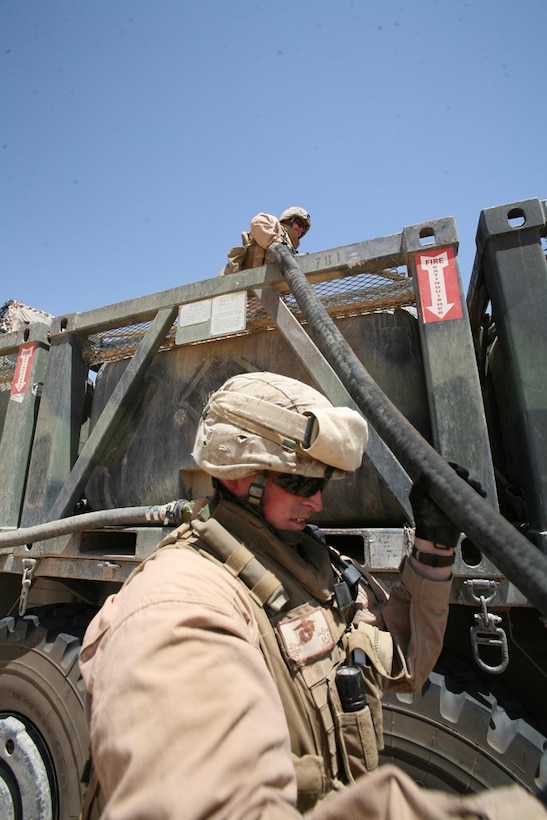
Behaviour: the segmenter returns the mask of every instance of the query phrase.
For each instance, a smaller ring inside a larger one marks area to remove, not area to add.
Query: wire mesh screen
[[[363,273],[316,283],[311,286],[325,308],[333,319],[393,309],[416,304],[412,281],[405,270],[387,269],[377,273]],[[92,368],[104,363],[132,356],[150,325],[146,322],[112,330],[102,331],[89,336],[83,351],[84,360]],[[256,296],[248,294],[246,328],[240,334],[248,334],[273,328],[274,324]],[[293,295],[288,292],[281,297],[291,312],[304,324],[304,319]],[[176,321],[168,333],[160,350],[169,349],[175,345]]]
[[[17,353],[5,355],[0,356],[0,391],[7,391],[11,390],[12,382],[17,360]]]

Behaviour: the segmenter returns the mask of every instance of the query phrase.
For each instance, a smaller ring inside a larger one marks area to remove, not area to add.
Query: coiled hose
[[[497,567],[543,615],[547,617],[547,556],[533,545],[469,486],[418,432],[382,391],[356,356],[321,303],[288,247],[276,242],[268,250],[269,255],[278,265],[303,315],[309,324],[319,349],[334,369],[356,404],[413,480],[425,474],[431,481],[430,496],[443,511],[492,561]]]

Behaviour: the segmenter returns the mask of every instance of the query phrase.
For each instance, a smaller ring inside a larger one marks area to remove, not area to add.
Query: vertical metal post
[[[547,321],[545,315],[547,300],[547,264],[540,236],[547,236],[547,203],[531,199],[487,209],[481,212],[477,234],[477,257],[472,284],[475,293],[480,285],[491,303],[492,317],[498,349],[491,358],[491,368],[496,367],[493,382],[497,405],[497,416],[502,436],[504,464],[499,464],[506,480],[521,492],[525,505],[526,529],[538,546],[547,552]]]
[[[68,333],[53,338],[45,377],[41,403],[37,422],[21,525],[27,528],[45,521],[47,512],[53,504],[65,482],[76,459],[83,416],[88,369],[82,358],[80,340],[73,334]]]
[[[2,467],[2,479],[0,483],[0,519],[5,527],[17,527],[20,522],[20,516],[33,440],[36,415],[40,401],[40,396],[48,355],[48,326],[42,323],[33,325],[31,330],[20,331],[21,341],[0,443],[0,463]]]
[[[69,514],[80,497],[87,481],[106,446],[119,429],[128,406],[134,398],[151,361],[161,345],[177,314],[177,306],[172,306],[158,311],[147,332],[125,370],[91,434],[58,495],[47,516],[49,521],[64,517]]]
[[[442,455],[449,461],[454,461],[467,468],[472,476],[480,481],[492,506],[497,509],[497,496],[489,441],[473,344],[457,261],[457,238],[455,228],[440,237],[429,237],[428,227],[425,223],[404,229],[404,243],[408,256],[408,266],[414,281],[434,447]],[[423,238],[433,238],[434,245],[423,245]]]

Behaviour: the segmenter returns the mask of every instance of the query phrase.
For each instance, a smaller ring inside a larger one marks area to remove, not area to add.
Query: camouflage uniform
[[[281,242],[285,244],[296,254],[301,240],[290,224],[290,218],[299,217],[308,225],[307,232],[311,223],[309,215],[304,209],[295,206],[285,210],[278,218],[272,215],[264,213],[257,214],[251,221],[250,230],[242,233],[242,245],[232,248],[228,253],[228,262],[219,275],[224,275],[270,263],[272,261],[269,257],[267,250],[273,242]]]
[[[381,696],[386,687],[407,691],[421,687],[440,652],[448,609],[450,581],[435,581],[421,576],[411,560],[403,559],[400,579],[388,599],[365,572],[349,602],[340,592],[346,577],[335,555],[310,532],[304,531],[297,544],[279,536],[250,504],[242,504],[221,488],[211,505],[196,505],[194,520],[169,534],[152,556],[142,563],[118,594],[110,597],[87,630],[79,662],[85,683],[93,757],[106,804],[104,820],[171,818],[290,818],[309,812],[314,819],[357,816],[394,818],[507,817],[515,815],[488,813],[477,796],[464,804],[460,798],[421,792],[405,775],[390,767],[374,771],[382,743]],[[225,482],[228,475],[254,475],[258,468],[285,472],[315,480],[327,472],[337,479],[360,464],[366,440],[366,423],[349,408],[335,408],[315,391],[277,374],[249,374],[231,380],[211,398],[198,427],[194,457],[199,465]],[[354,712],[345,712],[335,684],[336,670],[350,659],[360,669],[368,701]],[[519,789],[510,789],[496,810],[523,810],[532,818],[539,805]]]

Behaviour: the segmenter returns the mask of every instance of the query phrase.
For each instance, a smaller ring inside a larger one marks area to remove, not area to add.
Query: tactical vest
[[[378,766],[378,753],[383,747],[381,698],[387,681],[391,677],[392,641],[388,633],[368,624],[351,625],[354,607],[340,608],[333,590],[340,579],[331,565],[328,550],[313,537],[305,535],[299,549],[305,560],[295,555],[295,548],[286,546],[255,517],[237,505],[221,502],[213,517],[206,520],[194,519],[191,525],[184,524],[165,538],[158,548],[193,549],[230,572],[246,588],[259,628],[261,650],[281,698],[287,721],[298,788],[298,809],[303,813],[332,790],[341,787]],[[367,703],[356,711],[345,712],[336,683],[336,670],[349,662],[361,670]],[[315,577],[311,583],[304,566],[311,559],[315,566]],[[328,586],[310,590],[318,578],[329,578]],[[275,545],[284,551],[284,567],[279,561]],[[231,534],[234,524],[241,541]]]

